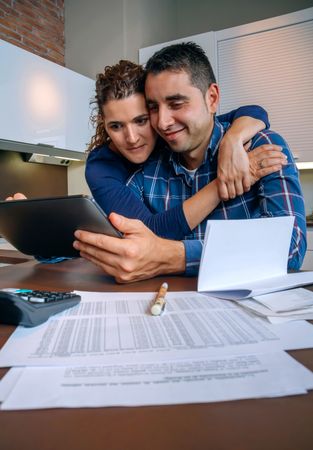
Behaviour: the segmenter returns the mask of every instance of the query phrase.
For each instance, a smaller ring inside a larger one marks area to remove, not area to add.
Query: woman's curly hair
[[[90,119],[92,124],[96,130],[95,134],[92,138],[87,150],[90,151],[97,147],[105,144],[108,140],[108,136],[104,126],[103,114],[102,107],[110,100],[114,100],[123,99],[137,93],[141,93],[144,94],[144,84],[145,72],[142,66],[136,64],[130,61],[124,60],[120,60],[119,63],[112,66],[106,66],[103,73],[99,73],[96,78],[96,94],[95,99],[91,102],[95,104]]]

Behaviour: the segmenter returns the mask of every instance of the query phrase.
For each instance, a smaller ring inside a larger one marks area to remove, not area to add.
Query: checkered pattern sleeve
[[[276,217],[290,215],[294,216],[295,219],[289,253],[288,268],[296,270],[300,269],[306,250],[306,231],[305,210],[304,201],[298,174],[298,170],[295,164],[293,156],[285,140],[275,132],[270,130],[260,133],[254,138],[251,149],[263,144],[273,144],[280,145],[288,159],[288,164],[280,171],[269,175],[261,179],[258,184],[258,190],[260,210],[259,217]]]

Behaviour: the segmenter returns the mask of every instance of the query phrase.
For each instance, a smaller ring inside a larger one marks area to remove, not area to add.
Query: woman
[[[211,183],[181,205],[155,214],[147,208],[126,185],[127,180],[149,157],[154,152],[161,152],[165,144],[156,134],[150,125],[144,94],[144,71],[142,67],[129,61],[122,61],[113,66],[105,68],[104,73],[98,74],[96,84],[96,112],[92,119],[96,127],[96,133],[89,146],[89,154],[86,166],[86,179],[94,198],[107,214],[113,211],[130,218],[140,219],[157,235],[178,240],[182,239],[214,209],[221,200],[212,194],[212,188],[216,193],[216,182]],[[267,124],[267,115],[261,107],[244,107],[217,118],[223,122],[231,122],[240,117],[227,132],[221,145],[226,152],[238,152],[241,148],[231,148],[229,142],[240,142],[240,135],[245,142],[250,139]],[[273,151],[257,149],[249,154],[250,164],[254,169],[255,175],[254,182],[264,176],[281,168],[284,157],[277,148]],[[258,164],[261,160],[264,165],[266,159],[266,168],[260,168]],[[250,114],[258,120],[244,117]]]

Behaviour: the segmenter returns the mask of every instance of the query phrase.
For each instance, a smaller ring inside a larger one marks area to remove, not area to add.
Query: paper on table
[[[220,298],[233,299],[245,298],[294,287],[313,283],[313,272],[287,274],[287,263],[294,217],[293,216],[260,219],[240,220],[208,221],[201,259],[198,282],[198,290]]]
[[[23,372],[23,368],[15,368],[9,370],[0,381],[0,403],[4,401],[12,390],[16,384],[18,379],[22,373]]]
[[[229,289],[214,291],[207,291],[206,294],[220,298],[232,300],[242,300],[247,298],[280,291],[301,286],[313,284],[313,272],[304,272],[292,273],[277,277],[259,281],[244,283],[239,286],[234,286]]]
[[[265,317],[269,320],[274,317],[287,319],[290,320],[311,320],[313,317],[313,307],[296,310],[280,312],[275,312],[251,298],[252,299],[239,300],[238,304],[244,308],[253,312],[260,316]]]
[[[313,374],[294,360],[284,352],[279,353],[242,355],[213,358],[132,364],[71,367],[54,367],[46,368],[36,367],[24,369],[15,386],[2,404],[3,410],[52,408],[59,407],[87,407],[155,405],[211,402],[250,398],[273,397],[306,393],[307,389],[313,388]]]
[[[271,310],[278,313],[281,312],[294,311],[313,306],[313,292],[302,288],[297,288],[299,289],[294,289],[272,293],[260,296],[254,296],[253,299],[260,303],[264,305]]]
[[[103,363],[145,362],[169,360],[176,358],[195,358],[244,353],[263,353],[270,351],[313,347],[313,326],[308,323],[295,322],[281,327],[267,324],[240,308],[236,303],[209,297],[195,292],[168,292],[166,313],[159,317],[151,317],[150,310],[151,301],[156,293],[99,293],[77,292],[83,298],[79,305],[56,316],[50,318],[48,322],[32,329],[18,327],[0,351],[0,366],[5,367],[27,365],[87,365]]]
[[[311,320],[313,320],[313,311],[312,313],[303,315],[296,315],[288,316],[284,317],[270,316],[267,317],[267,321],[272,324],[284,324],[291,321]]]

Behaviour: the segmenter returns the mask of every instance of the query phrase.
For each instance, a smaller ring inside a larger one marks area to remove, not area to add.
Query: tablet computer
[[[79,256],[79,252],[73,248],[74,232],[78,229],[109,235],[115,237],[122,237],[121,233],[113,227],[106,215],[93,198],[83,195],[75,195],[73,196],[6,201],[0,202],[0,234],[9,242],[21,252],[25,254],[39,256],[46,258],[62,256],[64,257]]]

